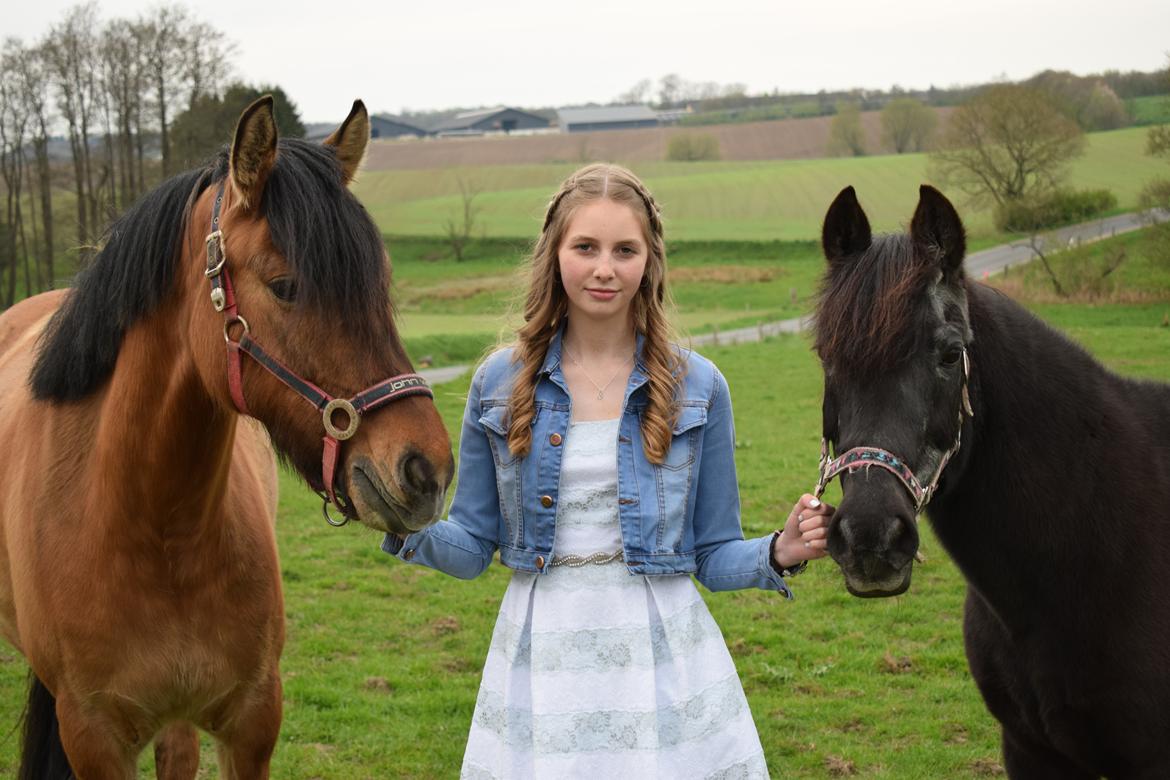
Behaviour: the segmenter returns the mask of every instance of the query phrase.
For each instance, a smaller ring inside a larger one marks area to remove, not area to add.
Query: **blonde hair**
[[[644,453],[649,461],[661,465],[669,448],[678,408],[676,395],[685,364],[672,342],[667,312],[671,306],[665,285],[666,261],[661,215],[651,194],[631,171],[613,164],[593,164],[581,168],[567,178],[551,202],[530,259],[530,276],[523,308],[523,324],[517,331],[513,360],[521,365],[513,384],[509,407],[508,447],[518,456],[527,456],[531,446],[531,426],[535,411],[535,393],[538,374],[544,363],[550,343],[567,314],[567,298],[560,278],[558,251],[573,213],[583,203],[604,198],[628,206],[639,218],[648,247],[646,265],[642,280],[632,303],[632,317],[635,331],[643,335],[642,358],[648,378],[648,401],[640,419]]]

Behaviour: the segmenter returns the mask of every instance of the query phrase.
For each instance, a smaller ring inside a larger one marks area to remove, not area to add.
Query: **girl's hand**
[[[773,546],[773,557],[776,564],[780,569],[790,568],[804,561],[822,557],[826,555],[828,527],[835,508],[821,501],[810,494],[804,494],[793,508],[778,538]]]

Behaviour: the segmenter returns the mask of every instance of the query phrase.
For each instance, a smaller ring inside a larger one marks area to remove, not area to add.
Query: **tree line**
[[[201,161],[229,139],[232,124],[243,106],[262,93],[260,89],[230,82],[234,46],[223,33],[179,4],[161,4],[134,18],[101,19],[96,1],[73,6],[38,40],[28,42],[8,37],[0,51],[0,177],[5,199],[0,215],[0,301],[5,307],[22,297],[54,287],[85,262],[110,220],[159,182]],[[280,91],[277,108],[290,135],[304,135],[291,101]],[[231,113],[226,131],[220,116]]]

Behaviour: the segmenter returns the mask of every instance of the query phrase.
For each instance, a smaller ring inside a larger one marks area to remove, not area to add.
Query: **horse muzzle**
[[[847,589],[853,595],[863,597],[882,597],[898,595],[908,590],[919,543],[918,529],[912,506],[902,492],[894,490],[892,485],[882,488],[883,483],[891,482],[888,475],[873,481],[853,480],[829,528],[827,551],[843,572]]]
[[[398,462],[390,479],[383,479],[373,461],[365,457],[356,457],[349,471],[350,498],[359,521],[372,528],[397,534],[413,533],[427,527],[438,520],[444,507],[446,492],[450,479],[443,479],[422,455],[407,452]]]

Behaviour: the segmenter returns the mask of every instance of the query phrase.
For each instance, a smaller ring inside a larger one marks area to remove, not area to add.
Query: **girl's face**
[[[631,304],[638,292],[648,258],[648,248],[641,219],[630,207],[605,197],[579,205],[570,219],[558,250],[558,260],[562,283],[568,298],[568,314],[571,318],[628,323]]]

